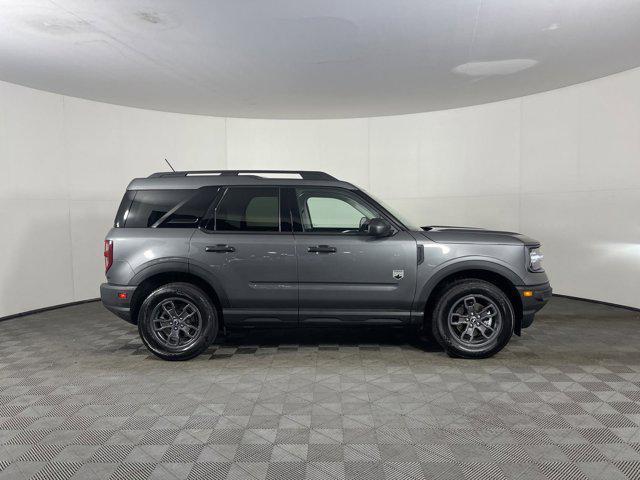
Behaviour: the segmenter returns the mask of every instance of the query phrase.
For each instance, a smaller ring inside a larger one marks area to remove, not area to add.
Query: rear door
[[[295,244],[291,228],[289,211],[284,215],[285,220],[281,221],[282,204],[279,187],[247,186],[232,186],[221,189],[218,198],[201,227],[195,231],[190,244],[190,269],[195,273],[205,276],[222,295],[220,299],[227,324],[297,323],[297,311],[298,307]]]
[[[409,322],[416,281],[417,257],[416,240],[407,232],[395,227],[393,236],[382,238],[372,237],[360,231],[361,221],[385,215],[350,190],[331,187],[301,187],[295,189],[295,195],[292,201],[295,214],[295,240],[298,259],[299,297],[299,317],[302,324],[360,323],[369,324],[397,324]]]

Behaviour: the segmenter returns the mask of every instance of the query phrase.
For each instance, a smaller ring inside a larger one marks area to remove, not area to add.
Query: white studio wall
[[[177,169],[263,168],[321,169],[363,187],[402,210],[420,224],[468,225],[521,231],[542,241],[547,270],[556,293],[639,307],[637,274],[640,270],[640,111],[640,68],[589,82],[541,94],[467,108],[400,116],[331,120],[262,120],[208,117],[150,111],[87,101],[0,82],[0,213],[3,219],[0,240],[0,317],[42,307],[97,297],[99,284],[103,280],[102,242],[129,179],[167,169],[162,159],[169,158]]]

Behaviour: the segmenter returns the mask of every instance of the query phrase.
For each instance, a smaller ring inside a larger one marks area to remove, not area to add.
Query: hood
[[[430,240],[440,243],[474,243],[497,244],[520,245],[540,245],[538,241],[525,235],[514,232],[493,230],[471,227],[441,226],[424,226],[421,233]]]

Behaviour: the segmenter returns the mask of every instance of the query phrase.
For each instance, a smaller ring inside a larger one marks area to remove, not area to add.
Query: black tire
[[[142,303],[138,317],[138,328],[141,339],[147,348],[155,355],[165,360],[174,361],[188,360],[199,355],[214,341],[218,331],[218,317],[216,309],[209,297],[199,288],[189,283],[176,282],[164,285],[151,292]],[[162,320],[158,319],[158,314],[162,312],[161,307],[174,304],[173,312],[180,313],[180,305],[189,305],[188,310],[182,309],[181,313],[187,315],[193,312],[192,318],[177,325],[179,316],[172,317],[168,312]],[[167,343],[165,328],[169,328],[170,336],[178,335],[178,343],[175,345]],[[160,326],[160,320],[164,325],[167,321],[172,326],[154,329],[154,325]],[[187,322],[188,333],[182,328]],[[193,332],[191,337],[187,336]]]
[[[432,334],[435,339],[445,350],[450,356],[465,358],[487,358],[499,352],[508,342],[512,336],[515,316],[513,307],[507,295],[494,284],[480,279],[469,278],[457,280],[445,286],[439,295],[434,308],[431,325]],[[479,321],[479,312],[493,313],[493,316],[483,322]],[[471,302],[471,298],[475,303],[474,307]]]

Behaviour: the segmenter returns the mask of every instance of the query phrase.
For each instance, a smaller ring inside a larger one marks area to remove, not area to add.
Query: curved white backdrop
[[[547,270],[557,293],[640,307],[640,93],[640,68],[605,78],[541,94],[479,106],[422,114],[343,120],[259,120],[194,116],[143,110],[87,101],[0,82],[0,317],[32,309],[97,297],[103,274],[102,242],[129,179],[166,169],[165,156],[179,169],[266,168],[320,169],[357,184],[403,210],[419,224],[482,226],[523,232],[542,241]]]

